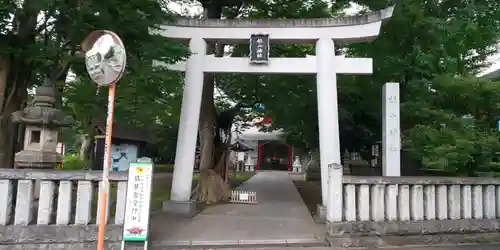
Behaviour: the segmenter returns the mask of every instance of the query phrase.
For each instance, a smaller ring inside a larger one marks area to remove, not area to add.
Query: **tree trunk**
[[[0,115],[0,168],[9,168],[13,167],[12,154],[13,153],[11,149],[12,142],[9,141],[9,136],[13,131],[11,127],[14,125],[8,123],[9,118],[3,115]],[[4,57],[0,57],[0,112],[3,111],[3,103],[5,99],[7,86],[7,80],[9,68],[8,61]]]
[[[32,61],[17,53],[10,51],[6,51],[7,54],[0,55],[0,167],[7,168],[13,167],[14,155],[16,148],[16,142],[22,140],[22,136],[18,136],[18,131],[17,126],[11,121],[12,113],[22,109],[26,103],[27,97],[27,88],[32,75]],[[12,29],[6,34],[7,40],[7,46],[12,46],[15,51],[25,51],[35,43],[37,20],[42,7],[37,0],[24,0],[12,16]]]
[[[14,168],[14,154],[16,150],[16,144],[18,137],[18,130],[16,125],[11,121],[12,113],[22,109],[26,103],[27,93],[25,86],[27,76],[18,74],[16,72],[11,71],[10,62],[6,57],[0,57],[0,168]],[[19,76],[15,78],[11,76],[16,73]],[[16,79],[15,83],[12,79]]]
[[[23,147],[24,130],[17,125],[12,122],[12,113],[20,110],[24,108],[26,104],[28,95],[27,90],[28,83],[31,76],[30,66],[23,63],[23,61],[10,60],[5,57],[0,57],[0,164],[2,168],[14,168],[14,155],[16,151],[20,151]]]
[[[204,78],[204,85],[202,97],[202,102],[200,114],[199,136],[200,140],[200,178],[196,192],[196,197],[198,201],[208,204],[215,204],[228,199],[229,197],[229,187],[224,180],[221,170],[218,166],[221,158],[221,150],[215,146],[220,143],[217,141],[221,139],[216,136],[217,123],[216,125],[216,112],[213,98],[214,90],[214,76],[211,74],[207,74]]]
[[[97,134],[95,129],[91,122],[89,122],[90,125],[86,128],[87,133],[81,136],[81,143],[79,155],[80,160],[84,161],[90,170],[91,169],[92,169],[94,165],[95,161],[95,153],[94,149],[95,145],[95,138],[96,134]]]
[[[0,167],[5,168],[14,168],[14,137],[12,136],[15,130],[15,125],[11,122],[10,115],[4,115],[0,121],[0,160],[1,164]]]
[[[26,97],[26,90],[22,89],[18,89],[16,92],[15,97],[11,99],[11,101],[5,104],[4,108],[2,111],[3,114],[0,119],[0,167],[5,168],[14,168],[14,158],[16,142],[18,137],[18,132],[17,125],[13,124],[11,117],[12,113],[19,110],[23,108],[23,104]]]
[[[86,134],[81,137],[81,141],[80,154],[79,156],[80,160],[84,161],[88,161],[91,157],[92,147],[94,144],[94,139],[92,135]]]
[[[200,147],[200,179],[198,185],[194,191],[198,201],[208,204],[214,204],[228,200],[230,193],[229,185],[225,180],[225,173],[224,164],[220,167],[220,163],[225,161],[223,144],[218,136],[217,118],[217,114],[214,102],[214,84],[215,76],[212,74],[206,74],[204,78],[201,108],[200,113],[199,133]],[[222,14],[222,7],[216,3],[209,6],[205,6],[204,18],[220,18]],[[208,44],[208,49],[207,53],[216,53],[216,48],[215,44]]]

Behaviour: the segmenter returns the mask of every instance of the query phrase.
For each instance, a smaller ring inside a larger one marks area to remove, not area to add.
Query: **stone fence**
[[[69,171],[21,169],[0,169],[0,249],[51,249],[59,247],[68,248],[83,249],[85,244],[95,243],[97,235],[97,229],[100,199],[99,192],[101,186],[102,172],[96,171]],[[106,236],[108,241],[119,241],[122,233],[121,229],[124,219],[128,173],[110,173],[109,211]]]
[[[484,240],[500,242],[500,179],[496,178],[405,177],[381,177],[343,176],[341,166],[330,166],[329,198],[327,222],[327,236],[332,245],[340,245],[334,240],[348,237],[350,242],[341,241],[341,246],[358,246],[359,244],[351,241],[353,236],[399,236],[416,236],[415,241],[424,245],[422,236],[429,235],[454,234],[474,242],[478,238],[465,237],[463,233],[483,233],[488,236]],[[95,249],[99,209],[99,191],[102,172],[76,171],[0,169],[0,249]],[[124,219],[128,173],[124,173],[111,173],[110,178],[111,184],[106,239],[109,244],[107,250],[119,247]]]
[[[330,238],[352,236],[398,236],[479,233],[487,233],[500,232],[500,178],[464,178],[442,177],[392,177],[342,176],[342,171],[337,167],[330,165],[331,182],[329,186],[330,198],[334,196],[334,200],[328,202],[329,207],[333,207],[327,219],[327,234]],[[489,241],[494,241],[490,237]]]

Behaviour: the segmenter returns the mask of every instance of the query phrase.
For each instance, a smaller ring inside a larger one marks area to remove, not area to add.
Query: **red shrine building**
[[[283,139],[283,132],[279,130],[267,132],[261,131],[261,128],[270,126],[272,122],[272,118],[268,117],[265,117],[254,124],[254,126],[242,132],[239,138],[240,140],[253,149],[253,150],[246,152],[239,152],[238,160],[244,160],[245,165],[252,165],[257,170],[273,170],[292,171],[293,158],[294,152],[292,145],[287,144]]]

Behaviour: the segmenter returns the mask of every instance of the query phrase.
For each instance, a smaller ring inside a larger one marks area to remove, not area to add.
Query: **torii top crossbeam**
[[[202,19],[188,19],[190,18],[177,19],[173,24],[165,25],[160,25],[160,29],[154,32],[166,37],[183,40],[188,40],[195,37],[201,37],[208,41],[214,40],[235,43],[248,43],[248,39],[252,33],[265,33],[270,35],[270,39],[275,43],[293,43],[295,44],[312,43],[320,37],[333,39],[338,44],[365,42],[375,39],[379,34],[382,22],[389,19],[392,15],[394,7],[392,6],[382,10],[371,12],[365,15],[330,18],[304,19],[268,20],[238,20]]]

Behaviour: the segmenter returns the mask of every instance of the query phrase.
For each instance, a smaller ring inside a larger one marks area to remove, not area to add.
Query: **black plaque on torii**
[[[250,38],[250,43],[249,47],[250,51],[250,64],[267,64],[269,61],[270,43],[269,34],[252,34]]]

